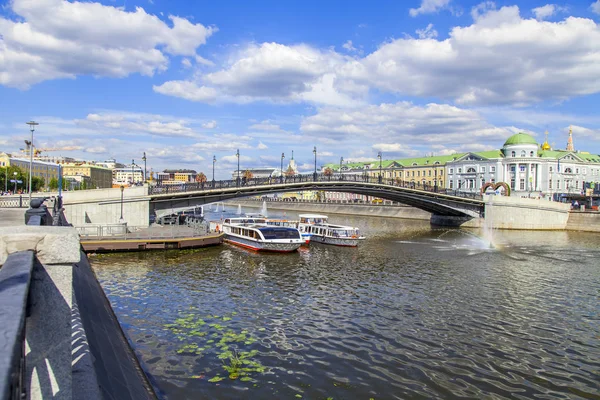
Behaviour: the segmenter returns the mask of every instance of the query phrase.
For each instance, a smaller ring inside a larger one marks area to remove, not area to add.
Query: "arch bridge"
[[[295,191],[321,191],[344,192],[376,197],[397,202],[418,208],[432,214],[432,224],[437,220],[446,220],[443,224],[457,225],[470,219],[484,217],[484,203],[480,194],[441,190],[433,186],[421,186],[416,183],[359,176],[298,175],[294,177],[257,179],[185,183],[181,185],[151,186],[148,191],[152,209],[157,213],[171,209],[189,207],[237,198]],[[459,223],[447,223],[454,219]]]

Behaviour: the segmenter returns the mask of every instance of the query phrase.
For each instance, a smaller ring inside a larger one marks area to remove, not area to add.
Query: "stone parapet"
[[[38,259],[43,265],[68,264],[73,264],[79,262],[81,257],[79,235],[76,229],[72,227],[30,226],[22,225],[24,226],[4,227],[0,227],[0,265],[3,265],[6,260],[8,255],[20,251],[31,250],[35,251]]]

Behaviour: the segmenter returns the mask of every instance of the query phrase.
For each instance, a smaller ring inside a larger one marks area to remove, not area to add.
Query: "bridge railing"
[[[203,182],[189,182],[173,185],[167,185],[157,184],[149,187],[149,194],[171,194],[200,191],[206,191],[215,189],[238,188],[259,187],[268,185],[298,183],[321,182],[345,182],[368,183],[377,183],[395,187],[399,187],[466,198],[481,199],[482,197],[479,192],[472,192],[440,188],[436,185],[423,184],[419,182],[407,181],[396,178],[385,178],[377,176],[359,175],[343,175],[335,174],[331,175],[320,173],[315,174],[310,174],[281,177],[254,178],[248,179],[243,178],[230,180],[218,180]]]

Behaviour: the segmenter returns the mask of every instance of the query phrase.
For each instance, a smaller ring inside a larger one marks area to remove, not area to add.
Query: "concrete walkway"
[[[24,218],[25,211],[28,209],[24,208],[0,208],[0,226],[18,226],[25,225]]]

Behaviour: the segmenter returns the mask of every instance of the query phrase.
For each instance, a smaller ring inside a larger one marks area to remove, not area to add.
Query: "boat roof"
[[[299,214],[299,217],[302,218],[315,218],[328,219],[328,216],[324,215],[316,214]]]

